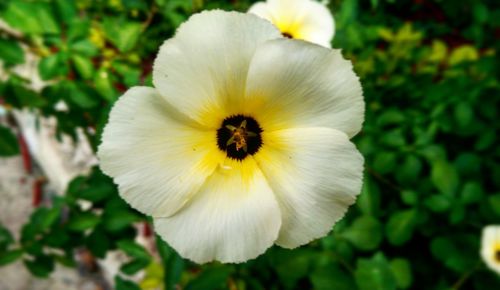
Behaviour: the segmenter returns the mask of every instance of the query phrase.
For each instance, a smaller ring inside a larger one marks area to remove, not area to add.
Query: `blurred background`
[[[439,290],[500,289],[500,276],[487,269],[479,255],[481,232],[485,225],[500,224],[499,78],[500,74],[500,2],[496,0],[333,0],[326,3],[334,16],[337,30],[332,47],[342,49],[344,56],[352,61],[363,85],[366,104],[366,118],[362,132],[353,139],[366,159],[364,187],[356,203],[328,236],[295,250],[273,247],[257,259],[238,265],[209,264],[200,266],[182,259],[170,247],[155,236],[146,217],[128,207],[118,196],[113,182],[96,167],[95,150],[112,104],[127,88],[138,85],[151,86],[151,66],[160,44],[174,34],[176,28],[192,14],[205,9],[218,8],[245,12],[254,1],[154,0],[1,0],[0,10],[0,290],[40,289],[117,289],[122,290],[151,289],[279,289],[374,290],[417,289]]]

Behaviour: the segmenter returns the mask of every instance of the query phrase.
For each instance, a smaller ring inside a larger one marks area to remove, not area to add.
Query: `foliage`
[[[200,266],[184,260],[158,238],[157,243],[161,263],[157,262],[140,246],[132,242],[137,232],[132,224],[145,221],[145,217],[129,208],[119,197],[112,181],[95,168],[89,177],[79,177],[72,181],[65,196],[54,198],[52,207],[38,207],[22,230],[20,240],[16,242],[6,228],[0,227],[0,266],[21,259],[34,276],[47,277],[57,263],[74,267],[74,250],[85,246],[95,257],[102,257],[113,248],[123,250],[131,259],[120,268],[125,276],[146,268],[146,276],[140,287],[150,289],[162,284],[169,290],[179,285],[184,289],[353,289],[365,290],[425,289],[434,290],[457,289],[500,289],[500,278],[485,268],[479,259],[479,240],[482,226],[500,222],[500,144],[498,140],[500,100],[498,75],[500,66],[500,6],[496,0],[412,0],[346,0],[330,2],[329,6],[335,15],[337,30],[333,44],[352,60],[363,84],[366,103],[366,118],[362,132],[354,140],[366,158],[366,171],[363,190],[356,204],[327,237],[295,250],[286,250],[275,247],[259,258],[240,265],[223,265],[216,263]],[[46,0],[42,1],[11,0],[0,3],[0,17],[23,35],[0,30],[0,58],[9,77],[0,81],[0,98],[6,107],[35,109],[44,115],[58,118],[58,132],[75,136],[75,127],[89,128],[86,133],[95,150],[110,108],[119,95],[129,87],[137,85],[151,85],[151,67],[158,48],[189,15],[203,9],[217,8],[246,11],[251,1],[114,0],[104,1],[78,0]],[[25,87],[29,81],[16,73],[13,66],[25,62],[25,50],[42,57],[37,70],[42,78],[51,82],[39,93]],[[19,152],[15,136],[8,128],[0,127],[0,156],[12,156]],[[117,276],[115,280],[117,289],[139,289],[139,285]],[[57,111],[54,105],[62,100],[69,106],[67,111]],[[82,199],[92,204],[90,209],[81,208]]]

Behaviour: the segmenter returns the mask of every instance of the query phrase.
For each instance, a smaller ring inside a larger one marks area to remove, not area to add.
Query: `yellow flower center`
[[[497,244],[494,251],[494,259],[496,262],[500,263],[500,244]]]

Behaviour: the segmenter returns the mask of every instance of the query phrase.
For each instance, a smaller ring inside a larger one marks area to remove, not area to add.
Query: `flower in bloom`
[[[265,2],[258,2],[251,6],[248,12],[255,14],[273,23],[281,32],[285,36],[290,38],[306,40],[327,47],[331,47],[331,41],[334,35],[335,29],[334,19],[329,10],[322,4],[314,0],[268,0]]]
[[[153,217],[156,232],[184,257],[200,263],[216,260],[224,262],[241,262],[256,257],[274,244],[287,248],[294,248],[327,234],[354,201],[361,188],[363,158],[349,139],[359,131],[364,117],[364,105],[361,86],[350,62],[343,59],[340,52],[306,42],[284,38],[272,24],[253,15],[233,12],[211,11],[194,15],[179,28],[175,36],[162,45],[154,63],[153,80],[155,88],[133,86],[114,105],[104,132],[98,154],[103,171],[114,178],[121,196],[134,208]]]
[[[500,225],[491,225],[484,228],[482,233],[481,252],[480,252],[483,260],[490,269],[500,274]]]

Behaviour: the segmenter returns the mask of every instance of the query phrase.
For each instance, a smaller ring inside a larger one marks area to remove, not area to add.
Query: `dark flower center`
[[[292,34],[291,34],[287,32],[283,32],[282,35],[287,38],[293,39],[293,38]]]
[[[220,150],[225,151],[228,157],[238,160],[242,160],[249,155],[252,155],[256,153],[262,145],[262,139],[261,134],[262,130],[256,120],[251,117],[241,115],[229,116],[222,122],[221,126],[217,131],[217,144]]]
[[[500,248],[497,248],[495,252],[495,259],[499,264],[500,262]]]

